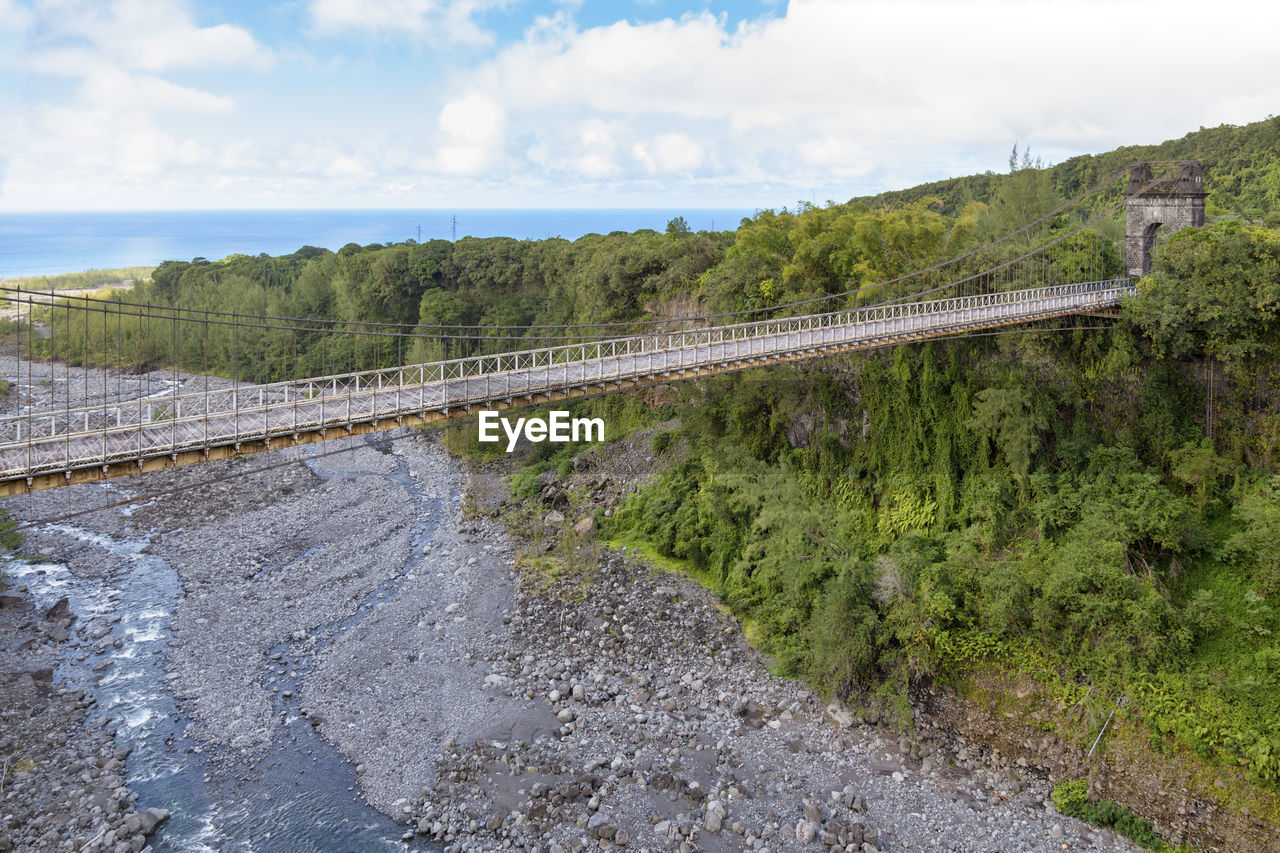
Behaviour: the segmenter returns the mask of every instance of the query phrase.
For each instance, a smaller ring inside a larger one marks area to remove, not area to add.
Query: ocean
[[[432,210],[304,210],[0,213],[0,279],[157,264],[165,260],[220,259],[231,254],[288,254],[307,244],[335,250],[350,242],[365,244],[453,238],[505,236],[528,240],[561,237],[572,240],[589,233],[651,229],[662,231],[672,217],[683,216],[692,230],[732,230],[755,210],[733,209],[484,209]]]

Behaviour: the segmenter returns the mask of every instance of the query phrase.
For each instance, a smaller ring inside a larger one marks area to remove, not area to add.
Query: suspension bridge
[[[1129,190],[1073,229],[1026,250],[1010,249],[1034,229],[1115,183],[1105,182],[1028,226],[978,250],[870,287],[764,308],[670,322],[646,321],[585,327],[429,329],[234,315],[0,288],[16,321],[16,383],[29,402],[0,420],[0,497],[399,427],[449,422],[479,409],[500,410],[662,384],[695,377],[916,341],[974,334],[1001,327],[1072,315],[1113,312],[1134,288],[1131,277],[1116,269],[1122,254],[1100,240],[1080,240],[1094,223],[1127,203],[1131,224],[1138,210],[1143,242],[1125,258],[1131,275],[1144,273],[1161,199],[1181,210],[1199,189],[1199,171],[1185,163],[1156,177],[1147,163],[1131,169]],[[329,353],[375,352],[375,363],[393,357],[396,365],[306,375],[312,362],[295,358],[294,377],[262,384],[223,380],[196,372],[208,359],[210,330],[257,331],[265,359],[272,356],[271,335]],[[419,344],[445,338],[463,341],[480,354],[410,365],[399,362]],[[171,341],[169,368],[143,373],[147,340]],[[49,390],[47,402],[36,403],[40,385]],[[539,344],[510,350],[510,342]],[[97,368],[72,371],[71,362]]]

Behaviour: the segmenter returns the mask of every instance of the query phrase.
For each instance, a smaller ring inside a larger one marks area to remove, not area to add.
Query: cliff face
[[[1012,764],[1035,769],[1054,780],[1086,779],[1091,800],[1110,799],[1151,821],[1159,835],[1173,845],[1186,844],[1200,851],[1267,853],[1280,846],[1280,794],[1252,783],[1241,768],[1207,764],[1182,747],[1158,749],[1145,722],[1121,703],[1096,699],[1069,706],[1053,699],[1043,685],[1027,676],[987,669],[957,689],[930,687],[913,691],[918,729],[989,752]],[[1099,739],[1098,734],[1113,709],[1118,709]]]

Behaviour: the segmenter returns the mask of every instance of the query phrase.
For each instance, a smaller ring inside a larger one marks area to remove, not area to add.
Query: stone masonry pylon
[[[1130,277],[1139,277],[1147,274],[1151,267],[1151,251],[1158,229],[1163,226],[1173,233],[1189,227],[1199,227],[1204,224],[1206,195],[1200,163],[1194,159],[1178,162],[1168,175],[1156,178],[1150,162],[1141,162],[1131,165],[1126,207],[1126,267]]]

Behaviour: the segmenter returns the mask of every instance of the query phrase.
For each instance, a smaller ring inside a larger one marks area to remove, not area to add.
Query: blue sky
[[[1210,9],[1192,2],[1014,2],[1010,0],[621,0],[257,0],[0,0],[0,211],[324,207],[780,207],[804,199],[820,203],[962,173],[1003,169],[1015,141],[1051,162],[1128,143],[1161,141],[1203,126],[1253,121],[1280,112],[1280,67],[1274,47],[1280,4],[1222,0]],[[1193,63],[1173,51],[1188,43],[1199,46]]]

